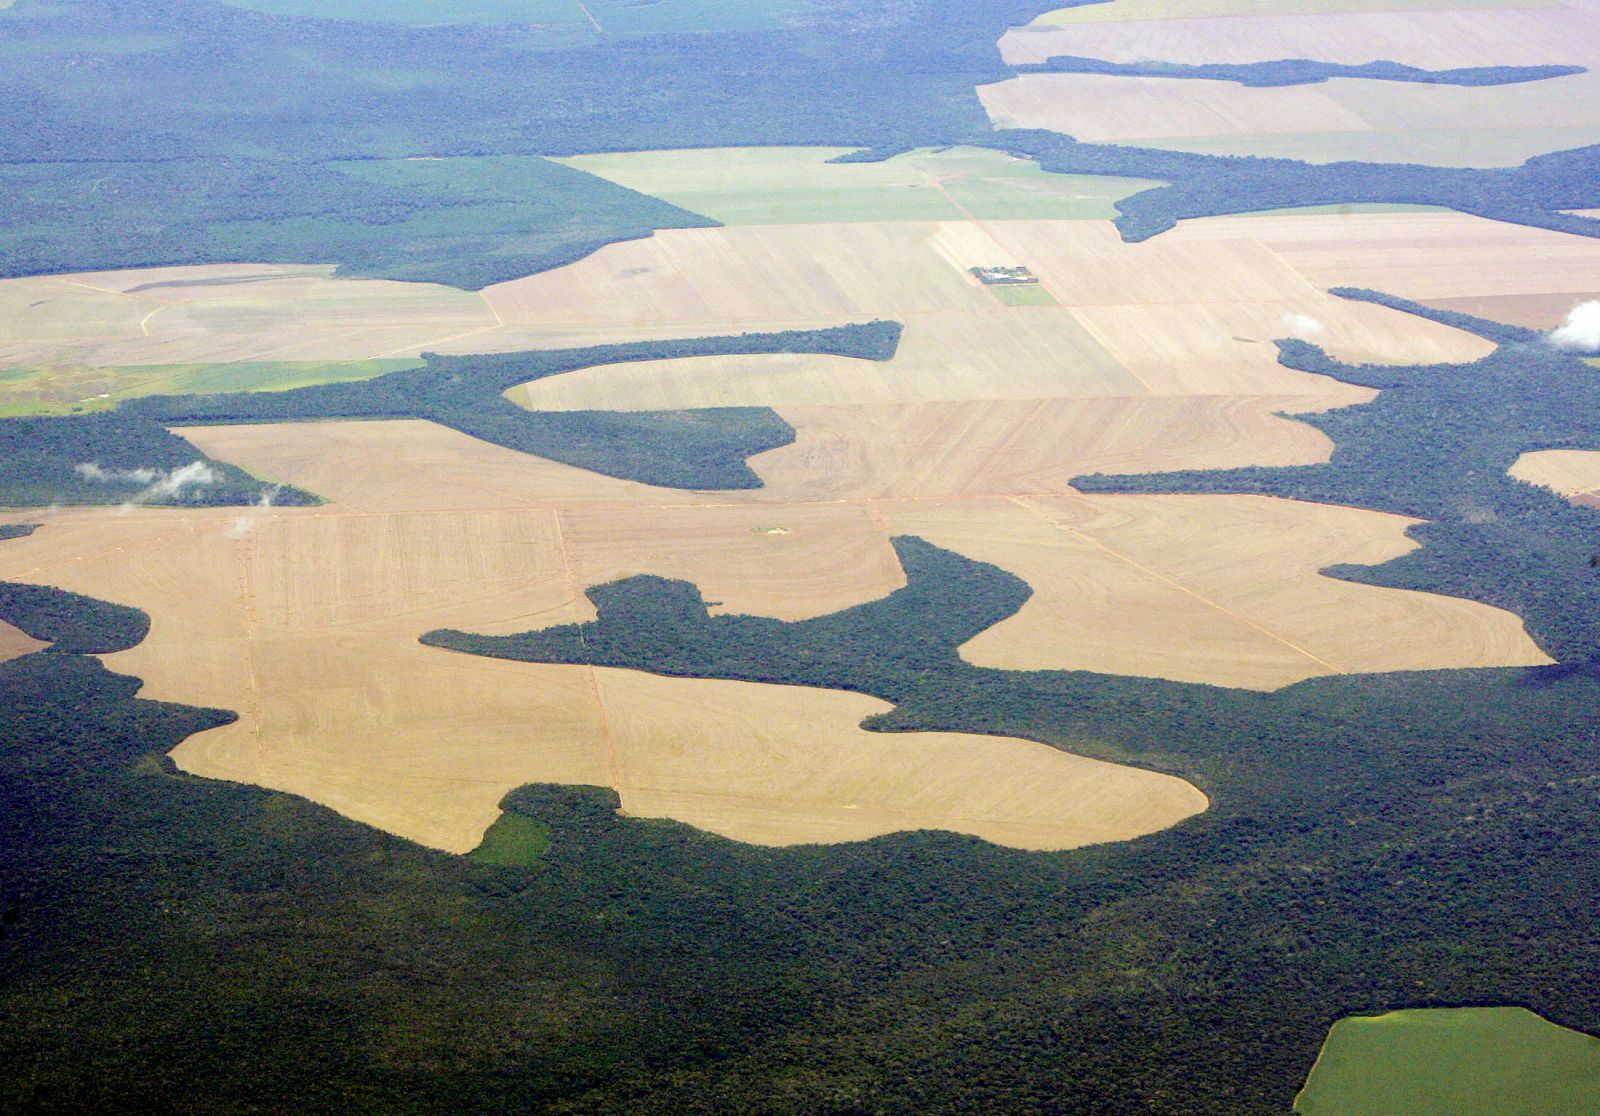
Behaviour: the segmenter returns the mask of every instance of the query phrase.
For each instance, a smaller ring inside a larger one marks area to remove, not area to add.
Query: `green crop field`
[[[1047,174],[1034,162],[978,148],[922,149],[876,163],[830,163],[849,148],[756,147],[731,149],[632,152],[571,157],[557,161],[728,225],[784,224],[908,220],[1017,219],[1110,219],[1116,216],[1115,201],[1158,184],[1147,180],[1101,176]]]
[[[1020,307],[1055,306],[1060,304],[1046,288],[1037,285],[1002,286],[998,285],[989,288],[998,300],[1007,306]]]
[[[541,822],[523,815],[508,812],[502,814],[486,831],[480,845],[468,855],[474,860],[503,867],[527,867],[538,861],[551,847],[551,836],[549,828]]]
[[[209,393],[279,391],[319,384],[369,379],[391,372],[422,365],[417,359],[377,359],[353,361],[257,361],[221,363],[0,369],[0,417],[69,413],[109,409],[121,400],[157,394],[205,394]]]
[[[1302,1116],[1563,1116],[1600,1111],[1600,1039],[1562,1028],[1522,1008],[1473,1008],[1399,1011],[1375,1017],[1352,1017],[1336,1023],[1295,1107]]]

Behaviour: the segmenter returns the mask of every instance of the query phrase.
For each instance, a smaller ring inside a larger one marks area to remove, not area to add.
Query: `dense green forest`
[[[1120,63],[1082,56],[1059,55],[1040,63],[1015,65],[1018,73],[1073,73],[1231,81],[1250,87],[1276,87],[1321,83],[1334,78],[1343,78],[1481,87],[1536,81],[1584,72],[1584,67],[1561,65],[1527,66],[1494,66],[1431,70],[1385,61],[1356,64],[1342,64],[1300,59],[1289,59],[1243,63],[1186,64],[1154,61]]]
[[[1285,1112],[1334,1018],[1392,1006],[1518,1001],[1569,1027],[1600,1028],[1600,930],[1591,908],[1600,877],[1600,751],[1592,726],[1600,673],[1573,667],[1322,679],[1271,695],[1088,674],[993,672],[962,665],[954,650],[973,628],[1014,611],[1027,592],[1012,576],[911,539],[898,542],[909,586],[887,600],[803,624],[708,616],[691,588],[647,578],[597,590],[599,656],[656,670],[666,624],[684,672],[803,681],[885,695],[898,706],[873,727],[1004,732],[1188,775],[1214,797],[1209,812],[1151,838],[1058,854],[1028,854],[934,832],[842,845],[760,850],[670,823],[619,819],[609,790],[523,787],[504,806],[547,843],[515,868],[424,851],[286,795],[179,776],[160,753],[228,715],[135,700],[135,684],[76,654],[32,655],[0,667],[0,903],[11,913],[0,951],[0,1099],[14,1110],[67,1112],[103,1107],[227,1113],[295,1110],[715,1114],[1142,1113],[1233,1116]],[[555,630],[541,655],[584,662],[582,648]]]
[[[288,505],[314,503],[315,497],[293,488],[261,482],[234,466],[204,457],[192,444],[168,432],[160,423],[121,411],[67,416],[0,419],[0,506],[47,506],[57,504],[114,504],[137,503],[178,506],[226,506],[270,502]]]
[[[341,274],[432,282],[473,289],[573,262],[607,243],[647,236],[657,229],[708,226],[715,222],[543,158],[508,156],[419,160],[281,161],[236,157],[177,158],[163,161],[39,162],[0,164],[0,190],[9,202],[0,222],[0,276],[239,261],[337,263]]]
[[[1299,417],[1327,433],[1336,445],[1329,463],[1320,465],[1082,478],[1073,483],[1085,491],[1259,493],[1315,502],[1353,505],[1425,519],[1408,533],[1424,545],[1413,553],[1377,567],[1336,567],[1327,573],[1366,583],[1468,597],[1516,612],[1545,651],[1563,661],[1600,662],[1600,518],[1547,489],[1512,478],[1507,472],[1523,452],[1545,449],[1600,449],[1600,379],[1580,356],[1562,351],[1531,331],[1428,308],[1373,292],[1340,290],[1346,297],[1376,302],[1474,332],[1497,343],[1491,355],[1470,364],[1426,366],[1346,365],[1304,340],[1278,342],[1283,365],[1382,390],[1372,403]]]

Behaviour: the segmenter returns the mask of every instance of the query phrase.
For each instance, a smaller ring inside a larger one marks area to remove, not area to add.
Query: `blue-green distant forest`
[[[962,643],[1021,609],[1030,591],[1017,577],[911,537],[894,540],[908,585],[880,601],[803,622],[710,614],[698,586],[644,576],[592,589],[596,621],[505,636],[438,630],[425,641],[453,653],[847,689],[892,703],[869,728],[1003,733],[1189,778],[1212,799],[1203,815],[1139,840],[1042,855],[928,831],[841,845],[758,849],[669,822],[620,818],[610,789],[520,787],[477,856],[433,853],[286,794],[182,775],[166,753],[235,714],[140,699],[140,683],[92,658],[139,646],[150,619],[132,608],[14,581],[0,585],[0,619],[51,646],[0,665],[0,1103],[4,1113],[506,1113],[749,1116],[1283,1116],[1334,1020],[1356,1012],[1458,1004],[1524,1004],[1559,1024],[1600,1033],[1600,518],[1504,473],[1523,451],[1600,447],[1598,372],[1529,331],[1352,289],[1340,293],[1471,329],[1497,346],[1480,362],[1408,368],[1351,366],[1304,342],[1280,342],[1283,364],[1382,389],[1375,402],[1310,417],[1337,445],[1325,466],[1079,479],[1083,490],[1270,493],[1423,517],[1412,555],[1334,576],[1471,598],[1517,611],[1555,666],[1320,678],[1272,694],[1078,672],[980,670],[959,657]],[[1122,236],[1141,240],[1202,214],[1357,201],[1427,203],[1588,236],[1600,223],[1564,211],[1600,205],[1600,147],[1552,154],[1498,171],[1236,159],[1083,144],[1055,134],[990,130],[972,87],[1008,76],[994,41],[1059,0],[798,0],[731,17],[726,0],[665,0],[604,35],[568,11],[524,23],[388,23],[368,0],[346,0],[350,22],[283,14],[312,0],[17,0],[0,26],[0,275],[241,259],[338,262],[345,272],[478,286],[573,260],[607,242],[707,220],[544,159],[580,151],[779,143],[851,146],[866,160],[933,143],[982,143],[1030,156],[1050,171],[1140,176],[1168,183],[1120,202]],[[500,397],[514,383],[602,363],[699,353],[808,352],[887,360],[900,327],[875,323],[841,329],[429,360],[371,380],[267,394],[149,397],[94,415],[0,421],[0,504],[315,502],[210,460],[168,431],[185,423],[415,416],[600,473],[692,487],[749,487],[747,457],[794,434],[771,410],[534,416]]]
[[[1124,237],[1144,240],[1186,217],[1305,205],[1395,201],[1446,206],[1499,219],[1600,236],[1600,222],[1563,212],[1600,206],[1600,146],[1531,160],[1526,167],[1489,171],[1211,156],[1077,143],[1059,135],[993,130],[973,88],[1011,76],[995,45],[1006,29],[1062,4],[1046,0],[891,0],[810,0],[747,28],[699,33],[598,34],[575,19],[549,24],[411,26],[252,12],[212,0],[22,0],[0,13],[0,114],[30,125],[0,132],[0,276],[240,260],[338,263],[346,274],[435,281],[471,289],[570,262],[609,242],[714,222],[539,157],[583,152],[755,145],[857,146],[876,159],[917,146],[980,143],[1036,158],[1049,170],[1156,179],[1172,183],[1122,201]],[[1485,68],[1450,76],[1379,63],[1367,77],[1488,83],[1554,76],[1571,68]],[[1261,85],[1324,79],[1330,70],[1287,60],[1230,69],[1225,76]],[[719,5],[706,5],[708,27],[726,26]]]

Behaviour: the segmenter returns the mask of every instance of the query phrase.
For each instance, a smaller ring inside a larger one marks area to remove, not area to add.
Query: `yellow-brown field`
[[[603,478],[485,444],[425,422],[373,422],[230,427],[187,432],[210,455],[324,494],[331,502],[319,508],[209,511],[73,509],[48,514],[36,535],[0,546],[0,577],[50,584],[135,606],[153,616],[151,636],[109,664],[146,680],[144,696],[239,711],[239,722],[189,739],[174,754],[184,770],[297,792],[364,821],[445,850],[474,846],[506,790],[529,781],[615,785],[629,813],[677,818],[739,839],[767,843],[852,839],[906,828],[941,827],[1027,848],[1057,848],[1148,833],[1204,808],[1203,796],[1179,779],[1089,761],[1024,741],[931,734],[875,736],[856,727],[883,703],[836,693],[496,661],[423,648],[416,638],[436,626],[509,633],[590,616],[584,587],[636,571],[689,578],[722,610],[802,619],[879,597],[904,583],[888,537],[907,531],[1017,571],[1037,589],[1022,614],[967,646],[973,661],[1138,672],[1262,688],[1324,671],[1542,661],[1514,618],[1477,605],[1337,584],[1313,573],[1328,560],[1381,558],[1404,549],[1398,521],[1374,513],[1260,501],[1048,496],[940,501],[806,500],[779,484],[755,492],[691,494]],[[1076,611],[1071,631],[1089,650],[1044,631]],[[1260,574],[1246,585],[1235,571],[1242,545]]]
[[[1097,497],[1068,495],[1015,498],[971,504],[883,503],[883,513],[892,528],[1011,570],[1036,588],[1022,611],[966,643],[962,655],[976,665],[1013,670],[1078,669],[1270,689],[1315,676],[1355,671],[1418,670],[1456,665],[1464,655],[1479,662],[1532,665],[1548,663],[1515,616],[1477,603],[1416,592],[1375,589],[1320,576],[1317,570],[1338,563],[1380,563],[1415,549],[1403,532],[1415,521],[1355,509],[1255,497]]]
[[[802,618],[881,596],[904,582],[881,525],[866,506],[697,508],[691,547],[677,493],[616,484],[614,507],[563,508],[560,492],[595,494],[586,474],[490,447],[424,423],[373,423],[219,429],[193,434],[211,452],[288,476],[311,444],[342,443],[364,464],[336,463],[348,502],[320,508],[196,512],[95,509],[55,512],[35,536],[0,548],[0,575],[61,586],[142,607],[155,620],[148,639],[108,663],[146,680],[143,696],[238,710],[239,722],[189,739],[173,754],[184,770],[301,793],[356,818],[436,847],[463,852],[476,844],[506,791],[527,782],[615,785],[630,814],[673,817],[743,840],[772,844],[860,838],[910,828],[947,828],[1026,848],[1058,848],[1149,833],[1204,808],[1204,796],[1179,779],[1076,757],[1027,741],[937,733],[874,735],[858,729],[863,717],[889,708],[875,699],[822,691],[500,662],[421,647],[417,636],[438,625],[510,631],[570,621],[589,612],[578,591],[593,580],[644,569],[693,577],[722,608]],[[527,480],[514,491],[474,484],[495,455],[502,481]]]
[[[1600,52],[1600,18],[1593,10],[1550,5],[1454,10],[1369,10],[1251,13],[1243,2],[1227,15],[1168,15],[1181,7],[1164,1],[1160,18],[1042,23],[1010,31],[1000,42],[1005,60],[1013,64],[1040,63],[1055,55],[1087,57],[1132,64],[1153,59],[1180,64],[1233,63],[1299,59],[1358,65],[1379,59],[1426,69],[1592,63]],[[1129,0],[1119,0],[1104,7],[1131,11]]]
[[[1572,450],[1547,450],[1523,454],[1509,471],[1512,476],[1530,483],[1545,486],[1577,503],[1600,508],[1600,451]]]
[[[431,349],[445,339],[495,326],[495,318],[480,296],[437,285],[333,278],[333,267],[242,264],[149,269],[0,281],[0,367],[171,365],[231,361],[359,360]]]
[[[28,636],[11,625],[0,620],[0,662],[8,661],[39,650],[46,645]]]
[[[1060,132],[1085,142],[1112,143],[1214,154],[1289,158],[1321,163],[1348,160],[1474,167],[1512,166],[1538,154],[1600,143],[1600,72],[1593,71],[1514,85],[1467,87],[1344,78],[1324,84],[1254,89],[1229,81],[1112,75],[1030,73],[980,88],[980,96],[992,121],[1001,128],[1035,128]]]

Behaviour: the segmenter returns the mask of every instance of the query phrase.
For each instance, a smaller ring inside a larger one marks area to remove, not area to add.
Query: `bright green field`
[[[988,288],[998,300],[1006,305],[1016,307],[1055,306],[1059,304],[1049,291],[1039,285],[1019,285],[1015,286],[993,285]]]
[[[530,818],[517,814],[504,813],[487,829],[479,846],[467,855],[472,859],[504,867],[528,867],[541,858],[551,845],[550,832],[546,826]]]
[[[747,148],[634,152],[571,157],[558,161],[729,225],[981,219],[1114,219],[1114,201],[1160,183],[1137,179],[1049,174],[1032,162],[994,151],[966,148],[915,151],[878,163],[829,163],[850,148]]]
[[[123,399],[156,394],[193,394],[284,390],[317,384],[367,379],[422,364],[415,358],[332,362],[243,362],[199,364],[0,369],[0,418],[32,414],[59,414],[107,409]]]
[[[1403,1010],[1380,1016],[1348,1018],[1335,1023],[1294,1109],[1303,1116],[1570,1116],[1600,1112],[1600,1039],[1562,1028],[1522,1008]]]
[[[751,30],[772,27],[777,16],[811,7],[805,0],[655,0],[649,4],[631,0],[586,0],[587,16],[576,0],[224,0],[231,6],[271,13],[419,26],[474,23],[591,27],[597,23],[605,32],[628,33]]]

